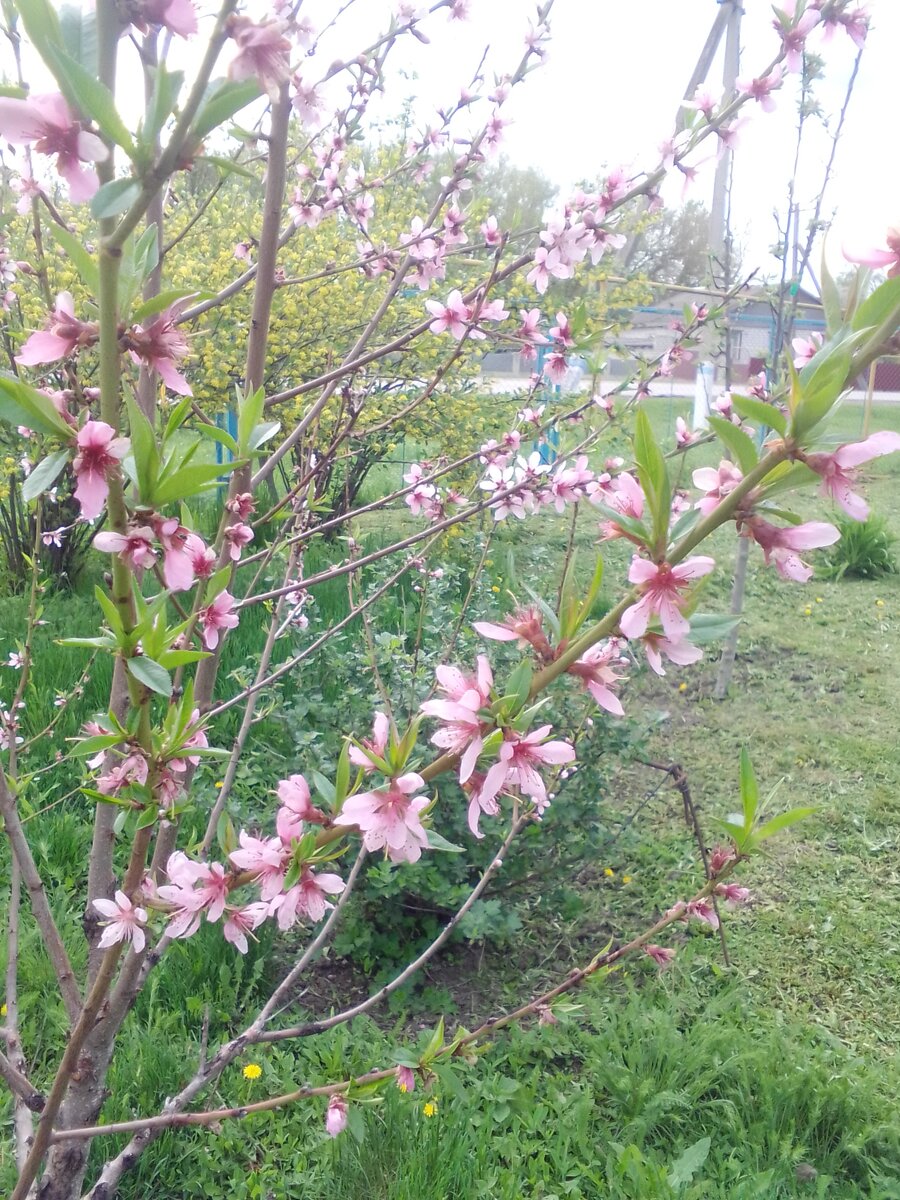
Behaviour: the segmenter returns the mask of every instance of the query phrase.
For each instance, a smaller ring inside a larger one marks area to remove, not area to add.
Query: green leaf
[[[824,418],[832,408],[846,386],[851,369],[851,351],[846,341],[835,345],[826,344],[800,373],[797,381],[798,401],[794,409],[790,432],[793,437],[802,438]]]
[[[242,454],[247,453],[251,448],[250,444],[253,431],[262,418],[265,396],[264,389],[260,387],[248,396],[239,397],[238,408],[238,443]]]
[[[12,425],[24,425],[38,432],[59,437],[68,442],[75,440],[75,431],[60,415],[50,397],[13,376],[6,373],[0,373],[0,419]]]
[[[159,469],[159,458],[155,433],[145,414],[129,393],[125,397],[130,425],[131,448],[136,470],[140,500],[144,503],[150,504],[156,485]]]
[[[311,775],[316,790],[330,808],[334,808],[336,794],[335,787],[326,777],[316,770],[312,770]]]
[[[691,1182],[695,1174],[705,1163],[710,1152],[711,1144],[711,1138],[707,1136],[699,1140],[687,1149],[673,1165],[668,1177],[669,1185],[674,1188],[680,1187]]]
[[[708,421],[710,426],[726,447],[744,475],[748,474],[757,465],[758,457],[756,446],[748,434],[731,422],[719,417],[708,415]]]
[[[195,290],[184,288],[174,288],[163,291],[140,304],[132,311],[131,320],[135,323],[141,323],[149,317],[153,316],[169,308],[178,301],[190,297],[199,297],[200,293]],[[191,397],[187,397],[188,403]]]
[[[125,632],[121,616],[114,602],[99,585],[95,585],[94,593],[95,598],[102,609],[112,631],[121,642],[125,638]]]
[[[50,46],[61,47],[63,42],[60,21],[56,11],[49,0],[18,0],[16,7],[31,43],[52,70],[52,64],[47,56]]]
[[[98,61],[96,15],[92,9],[84,9],[66,4],[59,11],[60,30],[63,45],[70,58],[89,72],[92,77],[96,77],[98,73]]]
[[[258,82],[254,78],[235,82],[220,79],[212,82],[208,91],[207,96],[196,118],[191,132],[192,138],[201,141],[211,132],[233,116],[261,94]]]
[[[134,244],[133,252],[134,270],[136,277],[142,282],[155,270],[159,262],[159,236],[157,224],[152,222],[144,230]]]
[[[798,807],[777,816],[764,823],[756,832],[756,841],[764,841],[784,829],[811,815],[818,810],[814,805],[809,807]]]
[[[349,741],[345,740],[340,753],[337,766],[335,782],[335,808],[339,809],[347,795],[350,783]]]
[[[690,621],[690,641],[697,645],[707,645],[725,640],[741,622],[741,618],[727,614],[692,614]]]
[[[216,425],[203,422],[199,422],[196,427],[197,431],[201,436],[214,440],[227,448],[235,457],[238,453],[238,445],[234,438],[225,430]]]
[[[528,659],[524,659],[514,670],[508,681],[505,694],[514,700],[514,712],[520,711],[529,700],[533,676],[533,669],[531,663]]]
[[[167,669],[171,669],[210,657],[209,653],[201,651],[179,650],[163,650],[158,657],[159,663]]]
[[[185,396],[171,411],[168,418],[162,440],[166,443],[181,426],[191,408],[193,400],[192,396]]]
[[[665,458],[654,437],[650,421],[645,409],[639,408],[635,422],[634,449],[636,466],[652,518],[652,534],[654,542],[661,546],[665,541],[671,514],[671,490]]]
[[[135,178],[128,177],[110,181],[99,188],[91,201],[90,206],[92,215],[98,219],[110,218],[122,213],[131,207],[140,194],[141,190],[141,185]]]
[[[62,471],[70,457],[70,450],[59,450],[45,458],[36,466],[32,470],[25,481],[22,488],[22,494],[25,501],[29,503],[51,487]]]
[[[208,580],[204,598],[206,603],[209,604],[230,584],[233,572],[232,566],[229,564],[216,571]]]
[[[843,327],[843,316],[839,291],[827,265],[824,244],[820,269],[820,293],[826,321],[827,336],[832,337]]]
[[[86,287],[95,298],[99,296],[99,267],[97,261],[84,247],[79,239],[68,230],[63,228],[56,222],[48,221],[45,227],[73,264]]]
[[[757,782],[748,751],[744,746],[741,751],[740,764],[740,790],[745,832],[749,832],[752,828],[755,821],[759,799]]]
[[[464,847],[459,846],[450,842],[441,835],[432,829],[426,830],[428,844],[429,848],[433,850],[451,853],[465,853]]]
[[[282,425],[279,421],[273,421],[260,423],[254,426],[249,439],[248,451],[256,451],[276,434]]]
[[[127,659],[127,666],[131,675],[151,690],[161,695],[168,697],[172,694],[172,682],[168,672],[160,664],[145,656],[140,656]]]
[[[646,526],[638,519],[625,515],[610,507],[603,504],[598,503],[593,505],[601,515],[618,526],[624,531],[638,540],[641,544],[646,546],[650,539],[650,533]]]
[[[135,153],[134,143],[130,134],[117,110],[112,93],[94,74],[69,56],[61,47],[49,44],[44,55],[65,94],[73,98],[78,109],[93,120],[105,136],[123,148],[132,159]]]
[[[146,828],[156,823],[159,816],[158,806],[154,804],[150,804],[142,809],[139,814],[135,826],[136,830]]]
[[[26,99],[28,95],[27,90],[18,86],[6,84],[0,85],[0,97],[19,99]]]
[[[763,428],[770,427],[783,437],[787,431],[787,421],[785,416],[776,406],[752,397],[746,397],[732,394],[732,408],[744,419],[758,423]]]
[[[220,173],[227,175],[231,174],[238,175],[253,180],[257,178],[255,174],[244,165],[232,159],[219,156],[204,155],[198,157],[196,161],[209,163],[218,169]]]
[[[162,62],[158,67],[151,68],[154,82],[150,101],[145,114],[141,136],[144,143],[152,146],[167,119],[173,110],[184,82],[184,71],[169,71]]]
[[[105,750],[121,743],[122,739],[121,735],[117,733],[89,737],[76,740],[69,752],[70,757],[86,757],[94,754],[101,750]]]
[[[183,467],[160,481],[154,493],[153,502],[157,507],[181,500],[206,490],[215,485],[221,476],[228,473],[240,464],[238,459],[233,462],[225,464],[196,464]]]

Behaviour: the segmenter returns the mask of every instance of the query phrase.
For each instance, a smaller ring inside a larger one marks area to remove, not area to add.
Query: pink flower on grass
[[[669,967],[676,954],[676,950],[669,948],[665,948],[656,944],[648,943],[643,946],[645,953],[656,963],[660,970],[664,970]]]
[[[331,1097],[326,1110],[325,1125],[328,1136],[336,1137],[346,1129],[348,1118],[348,1105],[346,1100],[342,1095],[336,1094]]]
[[[335,819],[336,825],[360,828],[366,850],[372,851],[385,848],[392,861],[416,862],[421,856],[421,851],[428,846],[427,834],[421,823],[421,814],[430,804],[426,797],[412,795],[426,785],[419,774],[410,772],[391,780],[388,789],[362,793],[351,796],[345,801],[341,812]]]
[[[226,631],[237,627],[239,620],[237,613],[233,611],[235,604],[234,597],[226,590],[218,594],[213,602],[198,613],[198,621],[202,631],[202,638],[204,646],[209,650],[215,650],[219,644],[220,636],[220,631]]]
[[[95,194],[99,185],[98,175],[85,163],[106,161],[109,150],[97,135],[83,129],[81,123],[75,119],[64,97],[59,93],[31,96],[26,99],[0,97],[0,137],[14,144],[31,145],[38,153],[56,157],[56,168],[69,185],[70,198],[76,203],[87,201]]]
[[[483,747],[483,735],[491,726],[479,717],[479,711],[489,704],[493,678],[489,662],[485,656],[479,655],[477,661],[477,671],[474,677],[464,675],[458,668],[445,665],[438,666],[436,670],[438,681],[447,698],[424,701],[421,707],[422,712],[443,722],[443,726],[431,738],[432,743],[452,753],[461,755],[459,780],[464,784],[471,776]]]
[[[178,302],[150,319],[147,324],[134,326],[128,333],[128,344],[134,361],[142,363],[151,370],[156,371],[169,389],[182,396],[192,396],[191,386],[177,368],[189,349],[187,339],[178,327],[177,320],[187,300]]]
[[[276,20],[258,23],[245,16],[234,15],[229,20],[229,32],[238,47],[238,54],[230,64],[228,74],[230,79],[237,81],[247,78],[256,78],[262,88],[273,100],[277,98],[279,87],[290,77],[290,65],[289,56],[292,48],[290,40],[285,36],[285,24]]]
[[[293,927],[299,915],[306,915],[311,922],[317,923],[333,905],[326,899],[326,895],[340,895],[346,886],[344,880],[338,875],[331,873],[316,873],[305,867],[298,883],[272,901],[271,909],[277,916],[279,929],[283,932]]]
[[[722,460],[717,468],[699,468],[693,472],[693,481],[695,486],[706,493],[694,506],[705,516],[712,512],[724,498],[730,494],[743,478],[741,470],[730,460]]]
[[[98,328],[96,323],[83,322],[74,316],[74,300],[70,293],[62,292],[57,295],[56,306],[48,318],[45,329],[31,334],[16,357],[16,362],[23,366],[33,366],[57,361],[70,355],[79,347],[92,345],[98,340]]]
[[[777,527],[760,517],[754,516],[743,522],[743,533],[757,542],[763,550],[766,565],[774,564],[780,575],[785,579],[796,582],[807,582],[813,576],[813,569],[801,561],[798,551],[823,547],[834,544],[840,535],[836,527],[824,522],[809,522],[793,526]]]
[[[269,914],[269,905],[261,902],[253,902],[241,908],[226,907],[223,928],[223,933],[225,940],[231,943],[242,954],[246,954],[248,950],[248,935],[266,920]]]
[[[117,554],[133,570],[153,568],[157,555],[152,546],[153,530],[144,526],[129,529],[125,535],[109,530],[96,535],[93,541],[94,548],[102,552]]]
[[[109,478],[119,467],[120,461],[129,453],[130,439],[116,436],[114,429],[107,422],[90,420],[77,433],[76,442],[78,452],[73,462],[77,483],[74,495],[80,504],[82,518],[93,519],[100,515],[108,494]]]
[[[351,744],[349,748],[349,758],[351,763],[368,773],[378,768],[377,764],[371,760],[370,754],[382,760],[389,740],[390,730],[390,723],[388,717],[383,713],[377,711],[374,715],[372,735],[371,739],[362,739],[361,746]]]
[[[241,521],[230,526],[225,530],[224,537],[229,549],[229,556],[233,562],[239,561],[241,556],[242,548],[250,543],[254,537],[253,529]]]
[[[325,824],[327,820],[325,813],[313,806],[309,787],[302,774],[295,774],[279,783],[277,791],[281,804],[276,817],[276,828],[279,837],[286,846],[304,835],[304,822],[315,824]]]
[[[716,890],[716,894],[723,898],[728,907],[737,907],[748,902],[751,893],[749,889],[732,883],[717,884]]]
[[[434,300],[426,300],[426,307],[435,319],[430,323],[429,328],[432,333],[439,334],[450,332],[455,339],[461,340],[465,334],[471,317],[469,306],[463,301],[461,293],[458,289],[454,289],[449,295],[446,305]]]
[[[607,712],[619,716],[625,715],[620,701],[612,689],[623,677],[612,670],[612,665],[623,662],[616,643],[613,639],[606,642],[594,645],[569,668],[569,673],[579,677],[598,705]]]
[[[796,369],[800,370],[811,360],[823,345],[824,337],[821,333],[813,332],[809,338],[797,337],[792,339],[793,364]]]
[[[688,902],[684,908],[684,919],[693,918],[706,924],[712,929],[718,929],[720,924],[718,915],[712,903],[707,898]]]
[[[658,614],[666,637],[677,642],[684,638],[691,626],[680,610],[687,599],[683,594],[693,581],[704,576],[714,569],[715,561],[707,556],[694,556],[673,567],[664,562],[656,564],[635,555],[627,576],[630,582],[637,585],[642,593],[640,600],[625,610],[620,621],[620,628],[624,636],[630,639],[641,637],[646,631],[651,617]]]
[[[882,431],[872,435],[861,442],[842,446],[834,453],[811,453],[806,458],[807,465],[822,478],[821,494],[829,496],[853,519],[863,521],[868,517],[869,509],[865,501],[852,490],[855,476],[853,469],[875,458],[900,450],[900,434],[892,431]]]
[[[566,742],[560,740],[544,741],[553,728],[548,723],[524,735],[507,728],[499,752],[499,761],[490,768],[485,778],[482,799],[487,798],[493,799],[502,789],[515,788],[523,795],[531,798],[540,814],[549,802],[545,784],[538,770],[541,765],[561,765],[574,761],[576,756],[574,748]]]
[[[103,917],[107,918],[104,931],[97,945],[102,948],[107,948],[119,942],[131,942],[135,952],[140,954],[146,943],[145,933],[142,927],[147,921],[148,915],[145,909],[134,906],[124,892],[117,890],[115,894],[115,900],[95,899],[93,905]]]
[[[648,631],[643,635],[642,640],[648,664],[657,675],[662,676],[666,674],[662,664],[663,657],[680,666],[691,665],[703,658],[703,652],[700,648],[685,640],[672,640],[659,633]]]

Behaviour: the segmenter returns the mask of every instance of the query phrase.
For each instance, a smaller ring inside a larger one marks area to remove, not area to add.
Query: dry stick
[[[360,1076],[315,1087],[305,1086],[290,1092],[244,1106],[200,1112],[168,1114],[62,1131],[54,1134],[54,1140],[86,1139],[122,1133],[149,1131],[158,1132],[168,1128],[210,1125],[229,1118],[243,1118],[252,1114],[274,1110],[302,1099],[333,1095],[396,1077],[396,1067],[372,1071]],[[462,1049],[492,1033],[538,1012],[560,996],[580,986],[590,977],[644,946],[665,929],[682,918],[683,908],[676,906],[640,934],[613,950],[598,954],[583,967],[571,971],[562,982],[512,1012],[486,1021],[472,1032],[445,1044],[434,1057],[454,1057]],[[106,1187],[86,1193],[84,1200],[107,1200],[111,1194]],[[710,887],[709,883],[692,897],[690,904],[708,898]]]
[[[74,1024],[82,1008],[82,999],[71,963],[48,902],[46,894],[18,813],[15,799],[9,789],[5,775],[0,768],[0,811],[11,848],[19,867],[29,898],[33,915],[37,924],[49,958],[54,970],[69,1019]]]
[[[7,925],[6,1008],[6,1026],[4,1033],[8,1054],[0,1052],[0,1074],[13,1094],[16,1167],[22,1169],[34,1135],[33,1113],[42,1110],[45,1098],[32,1086],[26,1075],[27,1065],[19,1034],[18,1007],[19,918],[21,895],[21,876],[17,860],[13,857],[11,862],[9,911]]]
[[[689,781],[682,765],[677,763],[666,765],[647,760],[643,760],[647,766],[662,772],[671,779],[673,785],[682,797],[685,820],[692,828],[702,861],[707,882],[712,880],[706,841],[700,823],[696,806],[693,801]],[[718,920],[718,930],[725,966],[730,968],[731,962],[716,894],[713,890],[710,898]]]

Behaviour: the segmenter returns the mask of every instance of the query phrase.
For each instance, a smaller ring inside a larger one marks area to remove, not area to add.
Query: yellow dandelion
[[[430,1101],[423,1106],[423,1112],[425,1116],[430,1118],[436,1116],[438,1107],[436,1102]]]
[[[608,867],[604,869],[604,875],[608,878],[614,877],[615,873],[613,869]]]
[[[816,603],[819,604],[824,602],[822,597],[816,597],[815,600]]]
[[[6,1017],[7,1013],[7,1005],[4,1003],[0,1005],[0,1017]]]
[[[804,608],[803,613],[804,615],[808,616],[812,614],[812,607],[808,606]]]
[[[214,785],[216,789],[221,789],[224,785],[224,781],[216,781]]]
[[[494,593],[499,593],[501,589],[497,586],[495,585],[491,587],[491,591]]]
[[[683,682],[679,684],[678,690],[681,694],[688,690],[688,686],[686,682]]]
[[[884,600],[880,599],[876,599],[875,603],[877,607],[883,607],[886,605],[885,604]]]
[[[249,1080],[254,1080],[259,1078],[262,1073],[262,1069],[260,1065],[255,1063],[249,1063],[243,1067],[243,1076]]]
[[[623,875],[622,880],[623,884],[629,884],[632,880],[632,876],[628,875]]]

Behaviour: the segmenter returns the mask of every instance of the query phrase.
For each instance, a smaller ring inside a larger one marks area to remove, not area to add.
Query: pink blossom
[[[707,556],[694,556],[673,567],[664,562],[657,564],[635,555],[628,574],[629,581],[639,587],[641,598],[624,612],[620,621],[620,630],[628,639],[641,637],[646,631],[650,618],[655,614],[659,615],[666,636],[673,641],[681,641],[690,629],[689,622],[680,612],[686,598],[682,595],[693,581],[709,573],[715,566],[714,560]]]
[[[233,944],[241,954],[246,954],[248,950],[248,943],[247,934],[253,931],[266,920],[269,914],[269,905],[261,902],[254,902],[239,908],[227,906],[225,912],[225,918],[223,926],[223,933],[225,940]]]
[[[554,469],[549,483],[549,493],[553,497],[556,511],[562,514],[566,504],[576,502],[586,494],[587,485],[593,481],[594,473],[588,466],[588,459],[586,455],[580,455],[572,465],[564,461]]]
[[[421,823],[421,814],[430,804],[426,797],[412,795],[426,785],[418,773],[410,772],[391,780],[388,789],[356,794],[345,800],[341,813],[335,818],[335,825],[358,827],[363,836],[363,843],[370,852],[385,847],[392,861],[417,862],[428,843],[427,834]]]
[[[767,76],[756,78],[738,78],[735,82],[736,90],[751,97],[759,103],[764,112],[772,112],[775,107],[775,101],[771,93],[782,86],[782,70],[777,64]]]
[[[564,351],[554,351],[547,355],[544,363],[543,372],[554,384],[562,384],[566,378],[569,370],[569,363]]]
[[[82,518],[93,519],[100,515],[108,494],[109,478],[119,467],[120,461],[129,453],[130,439],[115,436],[115,430],[104,421],[88,420],[78,433],[76,439],[77,453],[72,465],[78,482],[74,494],[80,504]]]
[[[483,735],[491,726],[479,716],[479,711],[489,705],[493,676],[488,659],[483,654],[477,657],[477,670],[474,676],[464,675],[458,668],[442,665],[436,668],[437,679],[446,696],[445,700],[427,700],[420,707],[425,715],[436,718],[445,724],[431,738],[432,743],[454,754],[461,754],[459,782],[465,783],[472,774],[483,747]]]
[[[659,676],[666,676],[662,663],[663,657],[680,666],[692,665],[704,656],[700,648],[685,640],[672,640],[661,634],[648,631],[641,637],[649,667]]]
[[[479,822],[482,814],[496,816],[500,810],[495,795],[486,794],[484,789],[486,776],[480,772],[476,771],[461,785],[468,798],[467,821],[469,828],[475,837],[481,839],[485,835],[480,831]]]
[[[811,360],[822,346],[824,339],[822,333],[812,332],[809,338],[796,337],[792,339],[793,364],[796,369],[800,370]]]
[[[243,15],[232,15],[229,21],[229,32],[238,47],[238,54],[231,62],[228,73],[230,80],[240,80],[253,77],[257,79],[263,91],[267,92],[271,99],[276,100],[280,86],[290,77],[290,62],[291,42],[285,35],[286,27],[283,22],[275,20],[258,23]]]
[[[407,1066],[401,1065],[397,1067],[396,1075],[398,1088],[405,1093],[411,1093],[415,1090],[416,1082],[416,1077],[414,1071]]]
[[[732,847],[716,846],[709,855],[709,870],[712,877],[719,875],[725,868],[736,860],[736,853]]]
[[[71,201],[78,203],[89,200],[97,190],[99,182],[96,172],[84,163],[105,161],[109,153],[108,148],[96,134],[86,131],[73,116],[63,95],[56,93],[31,96],[27,99],[0,97],[0,135],[8,142],[33,146],[36,151],[47,156],[56,156],[56,170],[68,182]]]
[[[340,1093],[331,1096],[327,1107],[325,1121],[326,1131],[329,1137],[336,1137],[345,1130],[348,1120],[348,1105],[346,1100]]]
[[[477,621],[473,623],[473,628],[482,636],[492,640],[503,641],[517,641],[521,647],[532,646],[540,657],[546,661],[552,661],[554,654],[553,649],[542,627],[542,618],[539,610],[533,607],[526,607],[511,615],[502,623]]]
[[[807,465],[822,478],[821,494],[831,497],[853,519],[863,521],[867,518],[869,510],[865,501],[851,489],[855,479],[854,468],[874,459],[900,450],[900,434],[892,431],[882,431],[871,435],[862,442],[843,445],[833,453],[811,453],[806,458]]]
[[[692,99],[681,104],[683,108],[699,111],[709,122],[719,101],[706,86],[700,85],[696,90]]]
[[[233,562],[239,561],[243,547],[253,540],[254,534],[250,526],[240,522],[230,525],[224,532],[224,538],[229,550],[229,556]]]
[[[730,460],[721,460],[718,468],[699,468],[693,472],[693,481],[695,486],[706,493],[694,506],[705,516],[712,512],[724,498],[730,494],[743,478],[741,470]]]
[[[360,748],[352,743],[349,748],[349,759],[355,766],[360,767],[367,773],[378,768],[378,764],[372,761],[372,756],[382,760],[389,740],[390,724],[388,717],[383,712],[375,712],[373,722],[372,739],[362,739]]]
[[[832,525],[822,522],[809,522],[793,526],[777,527],[760,517],[752,516],[743,523],[742,532],[761,546],[766,564],[774,564],[782,578],[798,582],[807,582],[812,576],[814,570],[800,560],[797,551],[822,547],[834,544],[840,537],[839,531]]]
[[[255,503],[252,493],[240,493],[225,501],[225,510],[238,517],[239,521],[244,521],[255,511]]]
[[[312,804],[310,791],[303,774],[295,774],[279,783],[277,791],[281,804],[276,817],[276,828],[279,837],[285,845],[289,845],[293,840],[303,838],[305,821],[314,824],[325,824],[328,819],[326,814]]]
[[[180,301],[150,319],[146,325],[136,325],[128,332],[127,341],[134,361],[143,363],[149,369],[157,372],[167,387],[181,396],[192,396],[192,391],[185,377],[176,369],[189,349],[187,340],[178,327],[177,322],[186,301]]]
[[[821,15],[815,8],[807,8],[797,22],[785,27],[779,19],[773,23],[782,40],[785,56],[785,64],[789,72],[798,73],[802,70],[803,53],[807,35],[821,21]]]
[[[532,346],[538,344],[546,344],[548,340],[540,331],[541,313],[537,307],[530,310],[519,310],[522,323],[516,332],[515,336]]]
[[[696,440],[697,435],[688,428],[686,422],[682,417],[676,418],[676,447],[683,448],[689,445]]]
[[[706,899],[700,899],[686,903],[684,910],[684,918],[692,917],[708,925],[713,929],[718,929],[720,923],[718,915],[712,903]]]
[[[508,728],[504,732],[504,740],[500,747],[498,761],[487,772],[483,789],[483,797],[493,798],[503,789],[513,787],[532,800],[540,814],[549,802],[545,785],[537,767],[543,765],[560,765],[574,761],[576,752],[572,746],[562,740],[544,741],[552,728],[548,723],[524,735]]]
[[[559,311],[556,315],[557,325],[550,329],[550,336],[569,348],[574,347],[575,344],[568,318],[565,313]]]
[[[154,565],[157,556],[152,547],[153,530],[147,526],[131,527],[125,535],[112,531],[102,532],[96,535],[93,541],[94,547],[99,551],[118,554],[122,560],[133,570],[150,569]]]
[[[729,907],[736,907],[745,903],[750,899],[750,889],[731,883],[722,883],[717,885],[716,890],[716,894],[724,899],[726,903]]]
[[[270,901],[281,892],[285,874],[285,848],[280,836],[263,840],[252,836],[242,830],[239,835],[239,849],[230,853],[229,858],[234,866],[252,873],[253,877],[260,882],[260,893],[262,901]]]
[[[648,943],[643,946],[644,952],[654,961],[661,970],[667,969],[670,965],[676,954],[676,950],[669,948],[665,948],[656,944]]]
[[[624,711],[620,701],[612,689],[624,677],[614,672],[611,665],[623,662],[616,641],[610,639],[605,643],[598,643],[587,650],[569,669],[569,673],[580,678],[591,695],[599,706],[613,715],[622,716]]]
[[[97,790],[106,795],[117,795],[123,788],[133,784],[144,785],[147,781],[149,768],[147,760],[141,752],[133,751],[110,768],[108,772],[97,780]]]
[[[634,476],[627,472],[620,472],[608,485],[589,490],[589,498],[593,503],[602,504],[628,517],[639,520],[643,517],[645,499],[641,486]],[[611,518],[600,523],[601,540],[609,540],[630,535]]]
[[[56,306],[48,318],[45,330],[32,333],[16,356],[16,362],[23,366],[32,366],[53,362],[70,355],[78,348],[92,345],[98,340],[98,328],[96,323],[81,322],[74,314],[74,301],[70,292],[60,292],[56,300]]]
[[[199,612],[198,619],[202,632],[203,643],[208,650],[215,650],[219,643],[221,630],[228,630],[237,627],[239,620],[238,615],[234,611],[235,599],[226,589],[219,594],[211,604]]]
[[[163,575],[166,587],[172,591],[183,591],[191,587],[195,579],[195,573],[191,555],[188,550],[188,538],[193,535],[174,518],[164,518],[157,516],[152,519],[156,535],[164,549]]]
[[[274,899],[271,906],[272,912],[277,914],[279,928],[284,932],[294,925],[299,915],[305,915],[314,923],[320,921],[333,905],[326,899],[326,895],[339,895],[345,889],[345,882],[340,876],[330,873],[315,873],[308,868],[304,868],[298,883]]]
[[[140,907],[136,907],[123,891],[117,890],[115,894],[115,900],[95,899],[93,905],[103,917],[107,918],[104,931],[98,943],[99,947],[106,948],[123,941],[132,943],[135,953],[143,952],[146,942],[145,934],[141,926],[147,923],[148,915],[146,910]]]
[[[434,300],[426,300],[426,307],[435,318],[428,326],[432,333],[439,334],[449,331],[458,341],[465,335],[471,315],[468,305],[463,301],[461,293],[458,289],[454,289],[450,294],[446,305]]]
[[[138,4],[128,9],[135,27],[146,33],[148,25],[162,26],[175,35],[187,38],[196,33],[198,28],[196,11],[191,0],[139,0]]]
[[[503,239],[503,234],[499,228],[497,218],[491,214],[487,219],[480,227],[480,231],[484,239],[485,245],[492,248],[502,245]]]

